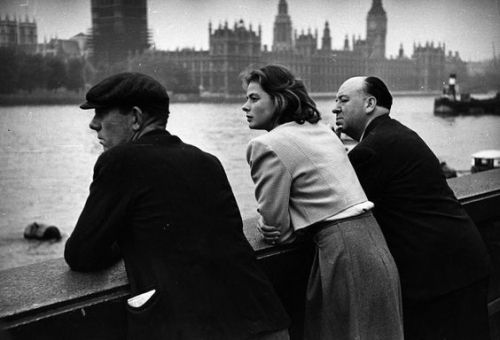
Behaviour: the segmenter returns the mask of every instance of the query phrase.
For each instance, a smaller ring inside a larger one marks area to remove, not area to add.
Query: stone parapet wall
[[[127,280],[122,262],[102,272],[86,273],[71,272],[62,258],[31,265],[0,271],[0,324],[15,339],[124,339],[126,318],[124,304],[129,292]],[[492,333],[497,337],[500,333],[500,170],[492,170],[449,180],[450,185],[478,227],[487,244],[493,259],[493,273],[490,286],[489,308]],[[244,232],[254,249],[262,267],[270,278],[292,319],[292,338],[297,338],[302,332],[303,303],[309,268],[311,263],[313,246],[307,242],[289,245],[275,246],[266,245],[254,227],[256,218],[244,221]]]

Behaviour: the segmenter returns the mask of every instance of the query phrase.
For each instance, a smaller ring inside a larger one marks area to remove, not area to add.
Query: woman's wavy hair
[[[306,121],[313,124],[318,122],[321,118],[321,113],[317,110],[315,102],[309,96],[302,80],[296,78],[286,67],[279,65],[267,65],[258,69],[251,69],[243,72],[240,76],[245,86],[252,82],[257,82],[267,94],[269,94],[276,106],[275,115],[275,121],[278,125],[293,121],[302,124]]]

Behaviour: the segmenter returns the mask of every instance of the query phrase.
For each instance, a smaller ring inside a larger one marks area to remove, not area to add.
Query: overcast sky
[[[386,53],[388,57],[397,54],[401,42],[407,55],[411,55],[414,42],[423,44],[427,41],[446,43],[447,50],[458,51],[464,60],[473,61],[492,58],[494,49],[500,56],[500,0],[382,0],[388,19],[388,28]],[[180,47],[208,48],[208,23],[210,19],[215,27],[227,20],[231,27],[236,20],[243,19],[247,26],[251,22],[255,30],[260,23],[262,26],[263,44],[271,45],[273,26],[279,0],[148,0],[148,26],[152,33],[157,49],[173,49]],[[366,16],[373,0],[287,0],[294,30],[318,29],[320,39],[326,19],[330,22],[333,48],[342,48],[345,34],[366,37]],[[0,0],[0,13],[3,18],[6,14],[36,17],[40,43],[46,37],[68,38],[81,32],[87,32],[91,25],[90,0]]]

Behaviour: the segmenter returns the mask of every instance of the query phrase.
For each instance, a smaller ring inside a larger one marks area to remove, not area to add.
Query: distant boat
[[[482,150],[471,155],[472,157],[472,161],[471,172],[473,173],[477,172],[484,171],[496,168],[500,168],[500,150]]]
[[[434,100],[434,114],[439,115],[468,115],[491,114],[500,114],[500,92],[497,92],[495,96],[482,99],[472,97],[466,93],[460,94],[455,74],[450,74],[449,83],[443,89],[443,94]]]

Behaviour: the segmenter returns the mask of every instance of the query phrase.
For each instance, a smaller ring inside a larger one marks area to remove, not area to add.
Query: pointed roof
[[[382,5],[382,0],[373,0],[371,9],[369,10],[368,15],[385,15],[386,13]]]
[[[278,14],[288,14],[288,6],[286,0],[280,0],[278,8]]]

